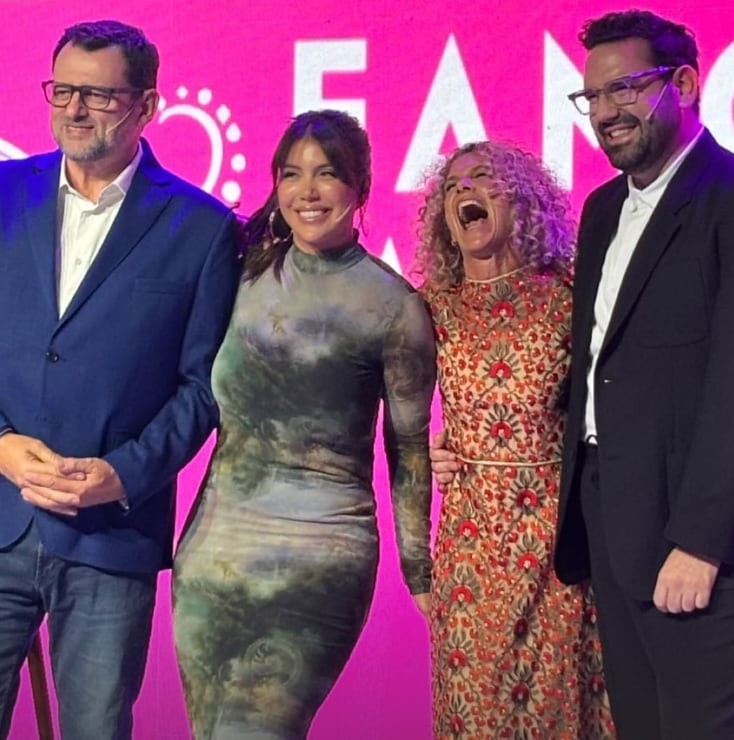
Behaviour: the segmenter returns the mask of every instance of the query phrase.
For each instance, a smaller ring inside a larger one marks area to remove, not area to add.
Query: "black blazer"
[[[651,600],[659,568],[675,545],[734,565],[734,155],[721,148],[706,130],[672,179],[640,239],[623,280],[596,368],[595,386],[601,493],[607,544],[617,581],[634,598]],[[616,231],[621,207],[627,195],[627,178],[621,175],[593,192],[585,203],[580,226],[572,325],[572,356],[568,423],[565,438],[555,563],[559,579],[571,584],[589,576],[586,535],[580,512],[576,461],[583,425],[593,308],[606,250]]]

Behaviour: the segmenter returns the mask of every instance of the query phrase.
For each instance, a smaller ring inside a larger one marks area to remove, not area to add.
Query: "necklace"
[[[507,278],[520,272],[526,269],[527,265],[523,265],[514,269],[496,276],[490,278],[482,279],[478,279],[465,277],[464,280],[471,283],[491,283],[503,279]]]

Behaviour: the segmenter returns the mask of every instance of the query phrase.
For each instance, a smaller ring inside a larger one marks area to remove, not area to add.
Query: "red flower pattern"
[[[449,664],[455,667],[461,667],[466,666],[467,662],[467,658],[465,653],[458,649],[454,649],[449,655]]]
[[[531,553],[524,553],[518,558],[517,563],[518,567],[527,570],[531,568],[537,568],[539,564],[538,558],[535,554]]]
[[[451,594],[451,602],[471,603],[474,599],[471,589],[466,586],[460,585],[454,588]]]
[[[492,423],[491,428],[491,436],[495,438],[500,438],[504,440],[510,439],[514,434],[510,425],[503,421]]]
[[[467,537],[476,538],[479,533],[479,529],[475,522],[471,520],[463,520],[459,525],[457,530],[459,535]]]
[[[465,725],[463,720],[461,716],[457,714],[450,718],[450,724],[451,732],[455,734],[459,734],[465,729]]]
[[[562,418],[556,402],[569,363],[570,287],[551,276],[536,280],[523,271],[495,282],[468,282],[450,291],[426,295],[437,327],[439,379],[446,428],[455,451],[482,464],[464,463],[460,486],[453,487],[443,498],[433,575],[431,632],[433,653],[434,735],[437,740],[490,740],[521,737],[560,740],[607,740],[614,737],[602,673],[594,610],[584,587],[565,587],[553,577],[551,558],[557,504]]]
[[[526,704],[530,697],[530,690],[526,683],[520,683],[513,687],[511,691],[511,697],[514,702],[522,704]]]
[[[528,620],[523,617],[516,621],[513,631],[515,636],[519,638],[525,637],[528,633],[529,626],[528,624]]]
[[[515,316],[515,306],[509,301],[502,300],[504,301],[498,301],[491,307],[491,316],[494,318],[511,318]]]
[[[498,360],[490,366],[489,374],[491,378],[497,378],[506,379],[510,378],[512,374],[512,370],[510,366],[506,361]]]
[[[522,507],[527,508],[533,508],[537,506],[539,502],[538,495],[532,489],[522,489],[517,496],[517,504]]]

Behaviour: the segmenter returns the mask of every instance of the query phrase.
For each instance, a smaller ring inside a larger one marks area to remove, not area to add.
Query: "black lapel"
[[[711,156],[716,156],[714,151],[718,146],[706,130],[671,180],[661,200],[656,207],[635,248],[621,285],[605,336],[604,347],[608,346],[632,309],[661,257],[668,247],[681,226],[681,213],[695,193]]]
[[[601,276],[602,268],[608,248],[616,233],[622,205],[628,193],[626,177],[619,176],[591,196],[584,213],[579,234],[578,255],[574,279],[573,308],[573,344],[580,349],[589,347],[594,318],[594,305]]]

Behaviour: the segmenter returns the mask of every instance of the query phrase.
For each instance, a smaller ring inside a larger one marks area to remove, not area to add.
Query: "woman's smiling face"
[[[358,205],[357,191],[339,178],[320,145],[313,138],[303,138],[293,145],[281,170],[277,187],[278,205],[283,217],[292,230],[294,244],[304,252],[315,253],[345,245],[353,239],[353,227],[354,215]]]

